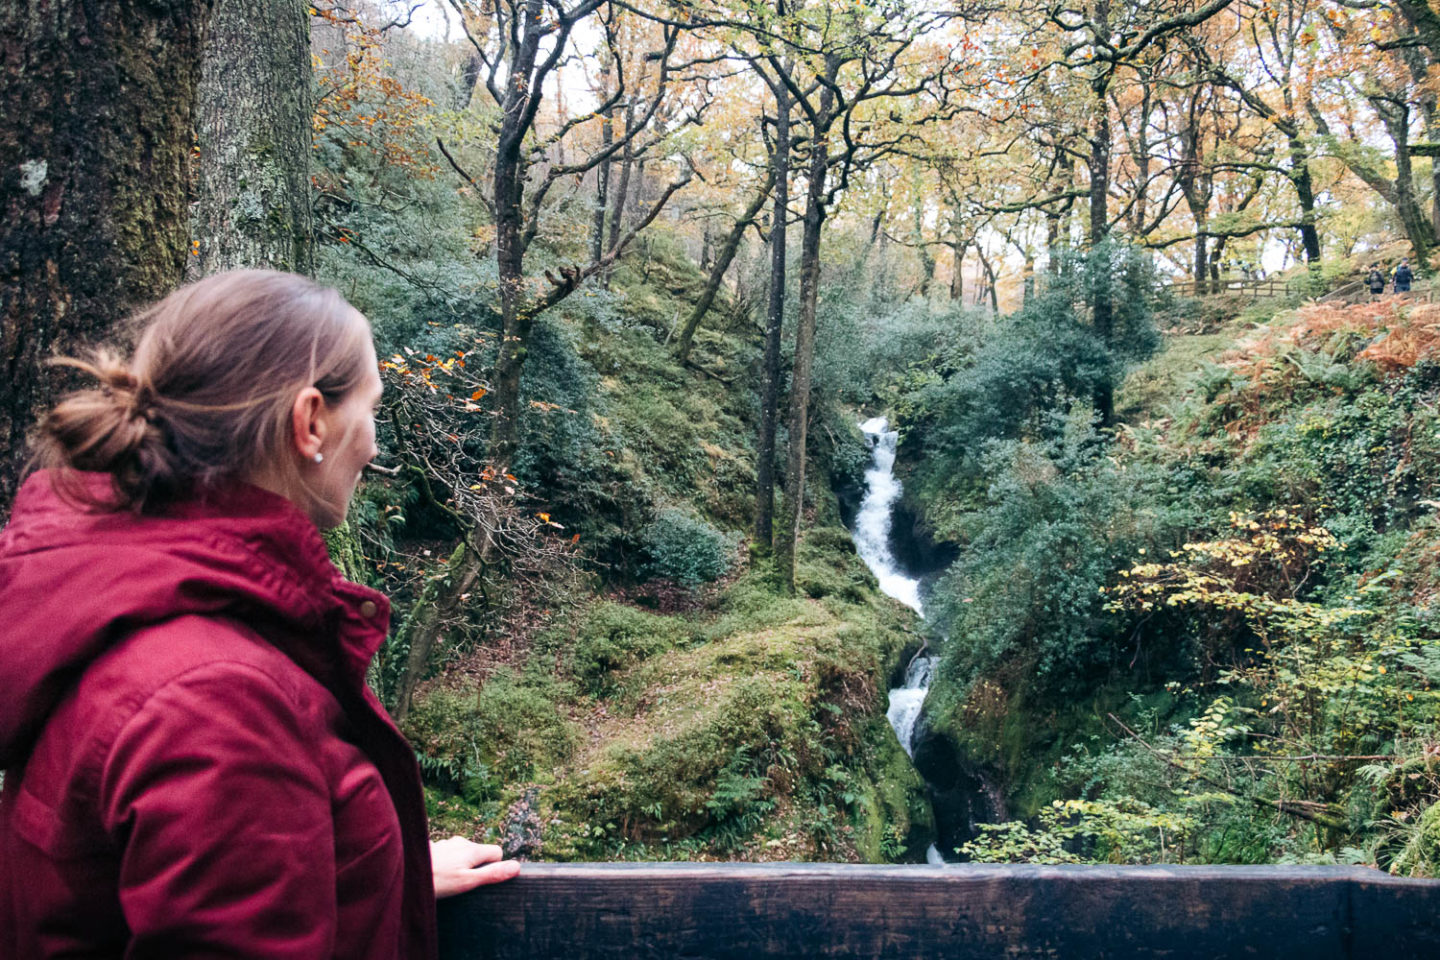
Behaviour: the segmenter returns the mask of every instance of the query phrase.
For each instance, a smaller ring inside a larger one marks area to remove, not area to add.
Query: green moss
[[[498,799],[503,783],[543,777],[576,751],[581,737],[578,727],[556,708],[568,697],[566,687],[547,678],[519,678],[509,671],[501,671],[490,677],[475,695],[453,687],[436,687],[418,699],[406,720],[406,732],[422,758],[422,765],[432,782],[455,788],[471,799]]]
[[[486,825],[525,788],[535,786],[546,830],[546,859],[678,858],[711,857],[886,860],[904,856],[932,826],[925,789],[885,722],[885,679],[915,643],[913,614],[892,605],[875,606],[862,586],[820,600],[784,596],[764,568],[749,571],[730,584],[709,610],[688,616],[662,616],[610,601],[593,604],[571,627],[546,634],[521,677],[501,672],[485,682],[477,708],[466,710],[453,693],[434,691],[416,707],[411,733],[429,754],[455,757],[471,749],[496,780],[486,790],[466,789],[464,763],[450,785],[454,797],[473,800]],[[853,574],[857,560],[841,530],[812,537],[807,556],[814,566]]]
[[[574,675],[591,693],[602,694],[612,689],[615,678],[627,668],[673,647],[689,636],[685,625],[676,619],[653,614],[614,602],[600,602],[592,606],[576,626],[570,648],[570,658]]]
[[[897,740],[884,717],[872,718],[864,734],[865,742],[872,745],[874,753],[861,784],[865,799],[864,808],[874,813],[860,819],[860,831],[856,843],[862,860],[869,862],[884,862],[898,859],[923,860],[926,846],[935,838],[934,814],[928,801],[925,784]]]
[[[874,578],[855,552],[849,533],[841,527],[822,527],[804,533],[796,553],[796,588],[800,593],[813,598],[836,597],[848,603],[865,604],[884,601],[874,586]]]

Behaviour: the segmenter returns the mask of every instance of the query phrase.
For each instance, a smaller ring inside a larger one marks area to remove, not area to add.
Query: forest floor
[[[520,468],[538,479],[552,517],[610,565],[596,568],[589,588],[554,608],[519,616],[519,629],[502,628],[454,642],[438,675],[423,685],[405,724],[426,773],[433,831],[499,840],[514,852],[543,859],[716,859],[869,861],[922,859],[933,829],[925,790],[885,719],[889,681],[921,642],[914,614],[880,594],[843,527],[833,486],[869,457],[848,412],[821,411],[794,597],[780,590],[769,562],[740,549],[753,514],[755,407],[754,327],[718,309],[700,331],[690,365],[678,364],[664,334],[693,296],[699,276],[692,262],[657,246],[641,274],[618,270],[613,307],[596,299],[547,319],[551,330],[531,360],[535,395],[547,412],[533,415]],[[709,584],[682,582],[711,547],[723,553],[730,571]],[[471,621],[483,628],[486,614],[477,608]]]

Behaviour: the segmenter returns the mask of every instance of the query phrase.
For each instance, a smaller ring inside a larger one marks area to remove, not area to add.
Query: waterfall
[[[901,570],[890,547],[893,507],[904,489],[893,473],[899,432],[890,430],[886,418],[876,417],[859,425],[872,451],[872,465],[865,473],[866,491],[855,519],[853,535],[858,553],[876,577],[882,592],[909,606],[923,617],[923,607],[919,594],[919,580],[908,576]],[[902,686],[890,690],[887,717],[905,753],[913,757],[915,729],[937,660],[933,657],[916,657],[908,666]],[[932,844],[927,851],[927,862],[935,864],[945,863],[938,849]]]
[[[865,473],[866,492],[855,519],[854,539],[858,553],[875,575],[883,592],[905,604],[923,616],[918,580],[907,576],[899,569],[890,547],[893,506],[902,493],[902,484],[892,475],[899,432],[888,430],[888,420],[880,416],[864,422],[860,428],[872,450],[872,465]]]
[[[913,740],[915,723],[918,719],[929,685],[934,663],[933,657],[917,657],[908,668],[902,686],[890,690],[887,717],[900,743],[908,755],[913,756]]]

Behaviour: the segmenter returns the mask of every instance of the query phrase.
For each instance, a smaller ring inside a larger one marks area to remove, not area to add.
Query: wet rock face
[[[957,558],[958,552],[956,545],[951,543],[936,543],[930,536],[922,521],[907,502],[907,498],[902,497],[893,507],[890,547],[898,563],[913,575],[925,579],[944,570]]]
[[[863,483],[848,479],[834,483],[833,487],[837,500],[840,515],[843,525],[848,529],[853,529],[856,516],[865,493],[865,487]]]
[[[955,859],[953,850],[978,835],[978,824],[1002,822],[1007,819],[1001,792],[986,771],[972,768],[962,762],[953,744],[946,738],[921,729],[916,737],[913,761],[916,768],[929,786],[937,833],[936,846],[951,860]]]

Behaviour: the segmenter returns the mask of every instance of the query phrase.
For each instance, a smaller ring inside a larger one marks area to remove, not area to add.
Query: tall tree
[[[664,24],[655,47],[631,57],[657,66],[657,74],[642,95],[626,87],[639,79],[628,73],[612,29],[600,31],[615,83],[592,113],[561,120],[553,130],[536,131],[545,87],[562,61],[574,52],[571,44],[578,27],[600,8],[605,0],[577,0],[569,5],[545,0],[500,0],[492,5],[450,0],[462,17],[467,40],[482,64],[480,83],[500,111],[489,196],[480,195],[495,223],[502,338],[491,382],[495,417],[488,456],[499,474],[508,467],[518,446],[521,380],[535,319],[578,289],[585,281],[606,271],[690,179],[688,164],[623,235],[611,238],[597,259],[586,243],[587,263],[544,272],[548,288],[540,292],[525,271],[526,252],[540,234],[547,196],[556,183],[580,179],[624,150],[627,157],[643,155],[662,144],[677,129],[698,120],[704,104],[691,105],[654,131],[651,126],[667,97],[676,67],[674,56],[682,25]],[[397,708],[401,715],[408,707],[409,693],[433,650],[445,611],[455,610],[486,564],[496,560],[496,527],[481,520],[468,530],[450,565],[448,579],[428,600],[437,612],[406,626],[410,652],[405,691]],[[601,147],[566,163],[548,153],[588,121],[608,118],[623,99],[628,104],[625,130],[601,140]],[[440,142],[439,146],[457,173],[475,190],[482,186]]]
[[[197,106],[195,202],[192,213],[192,254],[187,272],[198,277],[232,268],[264,266],[308,274],[313,272],[310,164],[314,103],[308,6],[303,0],[215,0],[211,30],[203,59]]]
[[[1322,253],[1311,161],[1314,152],[1305,116],[1309,95],[1305,59],[1316,30],[1319,5],[1312,0],[1282,0],[1246,9],[1245,18],[1232,29],[1247,42],[1246,56],[1216,56],[1216,47],[1230,53],[1222,38],[1198,33],[1186,37],[1191,54],[1213,82],[1227,87],[1246,109],[1274,129],[1283,140],[1284,166],[1264,156],[1231,158],[1228,167],[1263,174],[1279,174],[1292,187],[1300,214],[1297,226],[1306,261],[1318,265]]]
[[[1063,39],[1052,59],[1032,71],[1026,83],[1044,85],[1055,67],[1077,74],[1090,94],[1085,134],[1087,164],[1089,172],[1087,242],[1096,247],[1108,239],[1113,225],[1110,216],[1111,165],[1113,145],[1110,92],[1122,72],[1132,70],[1140,57],[1158,42],[1202,24],[1230,5],[1233,0],[1210,0],[1192,8],[1182,2],[1117,8],[1110,0],[1092,0],[1081,9],[1046,4],[1034,8],[1036,38],[1048,32],[1058,33]],[[1103,343],[1113,340],[1114,307],[1106,284],[1096,284],[1091,306],[1092,322]],[[1114,415],[1113,383],[1102,377],[1093,402],[1104,425],[1112,424]]]
[[[776,442],[781,378],[781,354],[787,274],[787,236],[789,224],[789,190],[791,147],[791,105],[789,93],[784,84],[776,84],[773,89],[776,99],[775,134],[771,152],[771,166],[774,182],[770,237],[770,265],[763,359],[761,418],[756,457],[756,513],[753,531],[754,548],[768,555],[772,551],[773,531]]]
[[[923,65],[905,62],[907,53],[931,31],[954,16],[893,6],[842,8],[824,4],[778,9],[776,19],[756,23],[765,53],[748,58],[773,89],[783,84],[805,123],[805,159],[806,201],[801,234],[799,307],[787,424],[788,448],[781,524],[775,538],[775,553],[783,584],[792,591],[795,584],[795,557],[806,485],[807,441],[816,331],[822,230],[831,206],[848,185],[852,173],[919,139],[922,130],[948,110],[947,61],[944,55],[923,57]],[[900,103],[909,101],[921,103],[903,121],[895,108],[884,114],[876,109],[879,102]],[[783,38],[783,50],[771,45]]]
[[[490,457],[499,466],[509,465],[518,443],[521,380],[535,318],[574,292],[586,280],[606,270],[690,178],[686,168],[626,232],[612,237],[600,257],[547,274],[549,289],[536,294],[525,273],[525,254],[539,233],[545,198],[557,182],[582,176],[623,151],[627,163],[663,142],[676,128],[697,120],[703,105],[693,105],[655,134],[642,139],[664,104],[677,68],[673,59],[682,24],[665,24],[659,33],[658,46],[634,58],[644,65],[659,65],[640,108],[626,85],[636,80],[626,72],[626,59],[615,47],[615,31],[606,28],[602,41],[615,76],[615,87],[593,113],[572,118],[544,136],[534,135],[546,87],[565,58],[573,54],[572,44],[578,27],[589,20],[606,0],[575,0],[568,4],[543,0],[503,0],[489,5],[450,0],[461,16],[469,43],[483,64],[481,84],[499,110],[488,208],[494,217],[502,336],[492,381],[493,424]],[[627,104],[627,126],[600,148],[571,163],[548,162],[547,151],[589,120],[606,116],[624,99]],[[624,203],[626,173],[622,171],[619,203]],[[456,164],[457,171],[474,186],[476,180]],[[532,188],[530,182],[538,167],[545,167]]]
[[[51,383],[41,365],[54,348],[70,353],[84,342],[108,338],[128,313],[170,291],[182,278],[188,252],[189,198],[188,156],[193,145],[196,94],[210,6],[209,0],[21,0],[0,5],[0,34],[4,39],[0,89],[0,230],[0,512],[7,512],[26,456],[25,437],[37,411],[52,400]]]
[[[746,208],[732,226],[721,244],[714,263],[711,267],[705,286],[683,325],[675,347],[675,355],[683,363],[688,361],[694,338],[700,324],[712,306],[724,277],[738,250],[745,231],[753,225],[770,193],[775,181],[775,172],[772,167],[767,172]]]

